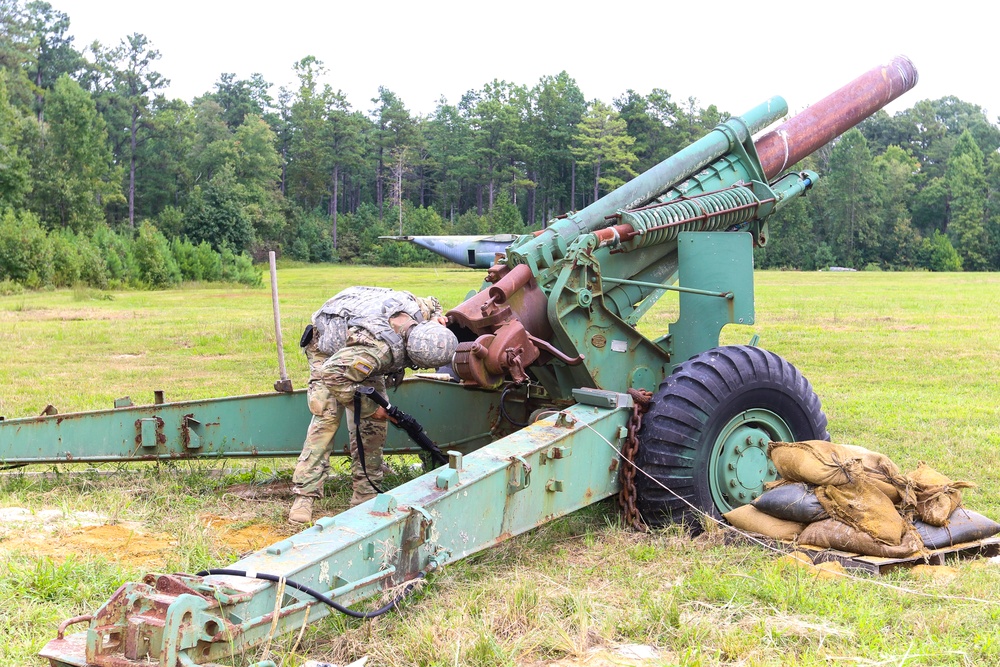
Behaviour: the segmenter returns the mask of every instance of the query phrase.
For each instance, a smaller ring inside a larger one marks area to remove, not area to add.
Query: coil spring
[[[645,232],[639,238],[636,247],[643,247],[675,240],[682,231],[719,231],[755,219],[760,202],[750,189],[740,185],[728,189],[669,203],[621,213],[622,222],[629,223],[633,228]]]

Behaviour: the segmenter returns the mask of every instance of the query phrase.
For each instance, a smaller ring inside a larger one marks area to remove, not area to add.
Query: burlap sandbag
[[[739,529],[780,540],[793,541],[803,530],[806,526],[801,523],[779,519],[764,513],[749,505],[744,505],[722,515],[730,524]]]
[[[901,502],[900,488],[906,487],[906,480],[900,475],[898,466],[887,457],[859,446],[845,445],[817,440],[790,443],[776,442],[769,443],[768,454],[780,476],[787,480],[819,485],[836,485],[848,483],[851,479],[844,466],[851,460],[860,460],[869,476],[894,503]]]
[[[920,536],[925,547],[932,549],[945,548],[960,544],[986,539],[1000,532],[1000,524],[978,513],[959,507],[949,518],[947,526],[941,527],[933,526],[922,521],[915,521],[914,525]]]
[[[804,483],[798,482],[792,482],[776,486],[766,491],[752,503],[755,508],[771,516],[789,521],[804,523],[810,523],[828,518],[828,514],[817,498],[812,487]]]
[[[918,517],[927,524],[940,527],[948,525],[948,519],[961,505],[961,489],[975,487],[975,483],[963,481],[954,481],[920,461],[917,469],[906,476],[913,493],[912,503]]]
[[[768,447],[768,456],[774,464],[779,475],[787,480],[819,485],[847,483],[849,480],[843,466],[855,456],[834,443],[816,440],[807,441],[786,443],[782,442],[771,442]]]
[[[921,538],[915,530],[907,530],[899,544],[894,546],[881,543],[865,532],[834,519],[828,519],[808,525],[799,536],[798,544],[839,550],[857,554],[893,558],[905,558],[917,554],[923,550]]]
[[[873,483],[895,504],[901,503],[902,494],[907,487],[907,481],[902,475],[898,466],[887,456],[856,445],[840,445],[844,450],[860,458],[865,471]]]
[[[898,546],[907,527],[907,523],[897,510],[892,502],[868,476],[860,460],[848,462],[847,467],[852,481],[845,484],[816,487],[815,493],[818,501],[830,516],[868,534],[878,541],[891,546]]]

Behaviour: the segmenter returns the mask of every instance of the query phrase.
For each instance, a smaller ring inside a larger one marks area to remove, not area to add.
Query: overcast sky
[[[567,70],[588,98],[609,102],[629,88],[644,94],[656,87],[667,89],[677,102],[694,96],[702,107],[714,103],[722,110],[738,115],[775,94],[784,96],[793,112],[802,109],[862,73],[900,54],[909,56],[919,70],[920,84],[890,107],[890,112],[906,109],[919,100],[952,95],[984,107],[994,123],[1000,113],[1000,86],[997,82],[995,49],[1000,5],[983,2],[928,3],[843,0],[798,4],[721,0],[697,3],[662,0],[658,2],[553,3],[520,0],[326,1],[287,0],[267,3],[174,0],[170,2],[137,2],[133,0],[49,0],[55,8],[68,14],[77,49],[97,40],[111,46],[133,31],[145,34],[162,56],[155,68],[172,81],[167,95],[188,100],[212,89],[222,71],[245,78],[258,71],[277,88],[293,84],[292,64],[308,54],[319,58],[330,71],[325,82],[344,91],[353,108],[368,112],[380,84],[395,92],[413,113],[430,114],[442,96],[455,103],[464,92],[497,78],[531,86],[541,77]]]

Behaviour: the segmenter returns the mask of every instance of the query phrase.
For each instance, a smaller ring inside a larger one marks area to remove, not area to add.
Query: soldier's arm
[[[444,315],[444,312],[439,300],[432,295],[427,297],[415,297],[418,302],[423,313],[428,321],[436,320],[440,324],[447,325],[447,319]]]

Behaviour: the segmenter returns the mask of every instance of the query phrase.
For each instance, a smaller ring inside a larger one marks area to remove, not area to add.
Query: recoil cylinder
[[[632,226],[639,236],[635,238],[635,248],[659,244],[675,240],[680,233],[690,231],[721,231],[754,220],[762,202],[749,187],[735,186],[723,190],[658,205],[620,212],[621,221]]]

